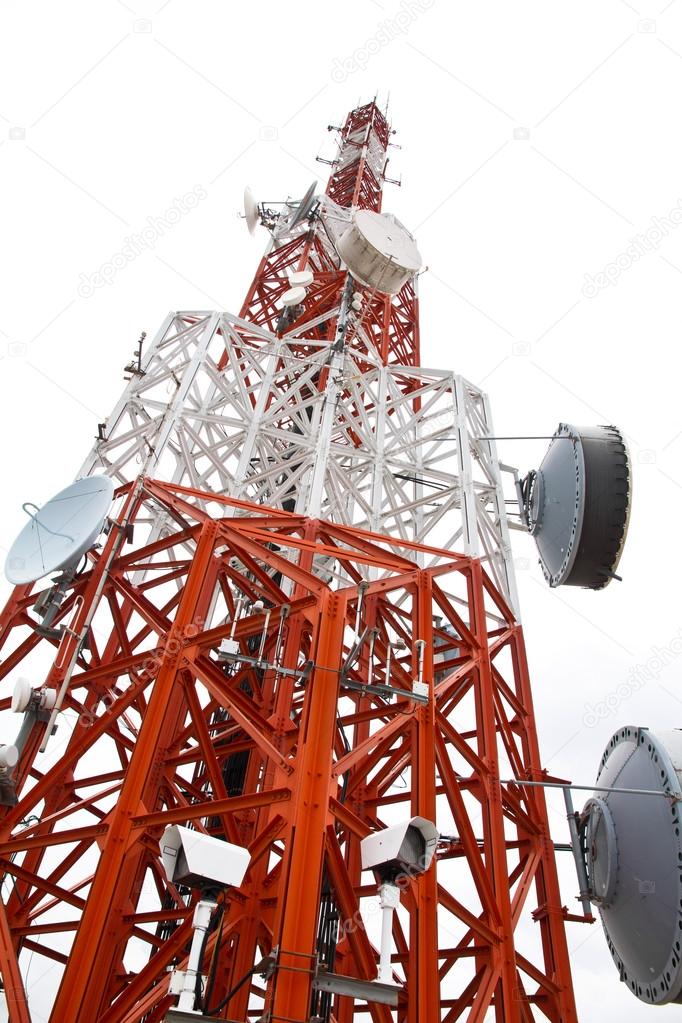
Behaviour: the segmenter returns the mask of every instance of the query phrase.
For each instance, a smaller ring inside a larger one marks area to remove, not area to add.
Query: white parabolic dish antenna
[[[315,202],[315,192],[317,185],[317,181],[314,181],[309,187],[300,202],[291,220],[290,228],[293,228],[303,221],[309,214]]]
[[[81,479],[60,492],[39,509],[33,511],[34,505],[23,505],[30,517],[10,548],[5,565],[5,574],[9,582],[15,585],[32,582],[50,573],[76,564],[92,546],[101,532],[113,498],[114,486],[110,477],[98,475]]]
[[[255,230],[259,223],[260,217],[259,205],[248,185],[244,190],[244,197],[243,201],[244,209],[244,215],[249,233],[254,234]]]

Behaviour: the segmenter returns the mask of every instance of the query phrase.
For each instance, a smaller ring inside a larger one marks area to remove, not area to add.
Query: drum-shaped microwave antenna
[[[308,270],[303,270],[299,271],[296,271],[290,274],[289,281],[290,286],[293,287],[298,286],[306,288],[313,282],[314,278],[313,272]]]
[[[260,221],[260,212],[259,205],[248,185],[244,190],[243,206],[244,210],[244,217],[250,234],[254,234],[256,228]]]
[[[304,301],[306,294],[306,289],[301,286],[294,286],[285,291],[281,297],[282,306],[286,308],[298,306]]]
[[[39,509],[29,504],[23,505],[29,516],[29,521],[21,531],[10,548],[5,565],[5,574],[9,582],[15,585],[30,583],[52,572],[77,565],[81,558],[93,545],[101,532],[113,498],[114,486],[110,477],[98,475],[83,478],[61,491]]]
[[[620,432],[613,426],[577,427],[567,424],[559,424],[539,469],[530,472],[521,484],[521,500],[524,519],[537,544],[542,570],[550,586],[571,585],[600,590],[614,577],[626,536],[631,500],[631,471],[626,445]]]
[[[352,276],[363,284],[382,293],[396,294],[404,284],[421,269],[421,258],[414,239],[408,230],[393,216],[368,210],[358,210],[353,217],[352,222],[339,238],[336,244],[337,250]]]
[[[654,732],[631,725],[620,729],[611,739],[602,758],[596,784],[611,791],[599,791],[587,803],[581,814],[581,833],[591,901],[598,907],[607,942],[622,981],[638,998],[651,1004],[682,1003],[682,801],[682,731]]]

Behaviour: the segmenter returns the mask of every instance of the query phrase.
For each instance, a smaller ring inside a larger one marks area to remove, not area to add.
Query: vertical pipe
[[[579,895],[585,916],[592,916],[591,904],[589,894],[590,886],[582,851],[577,823],[577,816],[574,809],[570,787],[563,785],[563,791],[571,842],[572,851],[579,883]]]

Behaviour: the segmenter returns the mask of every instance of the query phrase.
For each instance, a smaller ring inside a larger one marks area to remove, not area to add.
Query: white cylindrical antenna
[[[11,700],[11,710],[15,713],[23,713],[28,709],[34,690],[29,680],[23,677],[19,677],[15,684]]]
[[[297,285],[286,290],[281,297],[281,300],[283,307],[287,308],[299,305],[304,301],[306,294],[306,288]]]
[[[298,286],[306,288],[314,281],[314,272],[307,270],[294,271],[290,276],[289,281],[291,287],[295,287]]]

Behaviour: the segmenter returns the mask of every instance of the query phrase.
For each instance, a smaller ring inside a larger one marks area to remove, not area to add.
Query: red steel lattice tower
[[[524,646],[517,611],[503,494],[487,397],[452,371],[421,368],[415,273],[392,292],[350,273],[339,252],[360,211],[380,212],[391,129],[374,102],[350,111],[325,194],[258,213],[272,236],[239,316],[194,311],[171,313],[136,368],[81,472],[110,474],[118,487],[104,537],[77,572],[38,595],[33,584],[16,586],[0,618],[3,733],[20,749],[18,764],[2,775],[0,969],[13,1023],[48,1017],[51,1023],[156,1023],[174,1007],[168,970],[186,968],[198,890],[168,881],[158,855],[165,827],[180,824],[249,849],[251,860],[242,886],[220,893],[202,951],[203,1009],[217,1019],[347,1023],[368,1016],[376,1023],[576,1021],[561,901],[543,791],[501,779],[543,779]],[[447,832],[429,869],[404,881],[392,923],[390,965],[396,1004],[373,998],[380,931],[374,878],[361,868],[361,841],[383,827],[419,815]],[[34,688],[19,717],[8,708],[19,674]],[[37,992],[24,984],[27,959],[39,960],[46,979]]]

